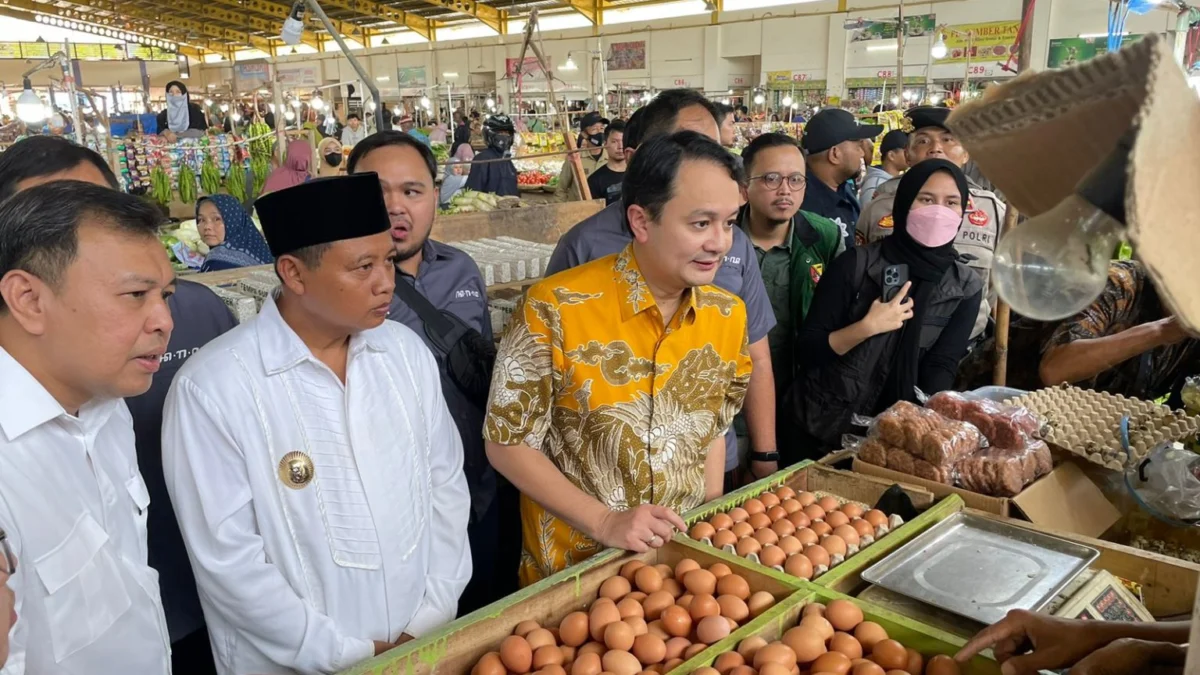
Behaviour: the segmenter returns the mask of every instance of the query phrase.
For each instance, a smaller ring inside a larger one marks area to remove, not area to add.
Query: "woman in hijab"
[[[336,138],[329,137],[322,140],[318,145],[317,151],[318,155],[318,164],[317,177],[326,177],[339,175],[344,156],[342,143]]]
[[[210,249],[200,272],[207,272],[273,263],[274,259],[264,238],[255,226],[251,218],[234,197],[222,194],[203,197],[198,201],[196,214],[197,228],[202,240]]]
[[[932,159],[917,164],[901,179],[896,192],[892,235],[869,245],[849,250],[832,263],[821,278],[807,317],[795,340],[799,375],[791,393],[790,405],[804,446],[813,452],[840,446],[842,434],[851,431],[853,415],[872,416],[900,400],[915,401],[917,388],[929,395],[952,387],[958,364],[965,354],[982,297],[983,285],[978,275],[958,259],[954,244],[968,199],[968,183],[962,171],[948,160]],[[885,300],[883,293],[895,290],[895,297]]]
[[[462,144],[445,167],[445,171],[439,194],[439,205],[445,209],[453,197],[466,186],[470,169],[469,163],[475,154],[469,144]]]
[[[453,144],[451,149],[451,153],[456,155],[460,147],[465,144],[469,147],[470,145],[472,131],[465,116],[459,118],[459,124],[455,127],[453,135]]]
[[[159,134],[165,136],[168,141],[174,142],[179,134],[188,131],[198,131],[202,133],[207,130],[207,123],[205,115],[200,106],[190,101],[188,91],[185,85],[178,81],[170,81],[167,86],[167,107],[157,115],[157,125]]]
[[[299,139],[292,141],[288,144],[284,164],[271,172],[264,185],[262,195],[288,188],[305,182],[310,179],[309,169],[312,152],[312,146],[307,140]]]

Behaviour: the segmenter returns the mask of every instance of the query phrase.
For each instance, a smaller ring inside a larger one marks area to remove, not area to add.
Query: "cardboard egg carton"
[[[1036,391],[1007,402],[1013,405],[1024,406],[1045,420],[1044,439],[1089,461],[1117,471],[1125,470],[1128,461],[1139,462],[1155,447],[1165,442],[1182,441],[1200,432],[1200,417],[1190,417],[1183,413],[1148,401],[1065,385]],[[1127,415],[1129,419],[1130,458],[1122,446],[1120,424]]]

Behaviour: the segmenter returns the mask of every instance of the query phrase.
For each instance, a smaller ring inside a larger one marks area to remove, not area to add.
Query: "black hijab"
[[[957,259],[953,241],[937,248],[929,248],[915,241],[907,231],[908,216],[920,191],[934,174],[945,171],[953,177],[959,189],[962,208],[967,209],[969,194],[966,176],[957,165],[942,159],[930,159],[919,163],[907,171],[901,180],[895,196],[892,215],[894,223],[893,234],[882,241],[882,251],[885,259],[891,264],[907,264],[912,285],[908,297],[912,299],[914,315],[903,327],[894,368],[888,379],[886,401],[900,400],[915,401],[919,375],[920,357],[920,337],[929,300],[938,284]]]

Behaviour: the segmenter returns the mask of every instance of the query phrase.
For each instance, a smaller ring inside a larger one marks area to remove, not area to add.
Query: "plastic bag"
[[[1171,519],[1187,522],[1200,521],[1200,456],[1178,443],[1165,443],[1154,448],[1144,461],[1129,470],[1126,477],[1136,496],[1153,512]]]
[[[868,436],[879,439],[889,447],[901,450],[914,457],[936,465],[949,465],[979,449],[985,441],[979,430],[969,424],[949,419],[932,410],[901,401],[878,415],[868,428]]]
[[[1007,497],[1016,496],[1027,485],[1049,472],[1052,467],[1052,458],[1048,447],[1043,441],[1035,441],[1028,446],[1020,449],[989,447],[959,462],[956,466],[958,484],[965,489],[994,496]]]
[[[1003,405],[987,399],[973,397],[961,393],[947,391],[936,394],[928,399],[926,407],[948,418],[973,424],[987,439],[991,447],[1019,450],[1028,447],[1040,438],[1040,420],[1030,411],[1023,407]]]

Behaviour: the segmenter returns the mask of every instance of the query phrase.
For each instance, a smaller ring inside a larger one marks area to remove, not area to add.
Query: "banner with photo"
[[[968,60],[968,46],[970,46],[970,58],[972,62],[992,60],[1007,60],[1010,55],[1014,53],[1014,44],[1020,28],[1020,20],[951,25],[943,36],[949,53],[945,58],[935,60],[937,64],[954,63],[961,63]]]
[[[646,68],[646,41],[629,41],[610,44],[610,54],[607,60],[607,69],[611,71],[632,70],[642,70]]]
[[[314,87],[321,84],[320,63],[315,63],[300,65],[282,64],[276,65],[276,79],[283,87]]]
[[[258,62],[254,63],[239,63],[235,65],[235,76],[239,88],[245,90],[245,89],[256,88],[271,81],[271,77],[270,64],[265,62]]]
[[[547,75],[543,70],[537,57],[525,57],[524,61],[520,62],[518,58],[506,58],[505,69],[506,77],[515,78],[520,70],[521,77],[530,78],[545,78]]]
[[[423,88],[427,86],[426,70],[426,66],[413,66],[409,67],[399,67],[397,73],[397,86],[402,89],[409,88]]]
[[[897,36],[897,24],[893,22],[883,22],[871,24],[854,30],[850,37],[850,42],[857,42],[877,40],[894,40]],[[936,27],[936,16],[932,14],[906,16],[904,20],[905,28],[905,37],[911,38],[924,36],[933,33]]]
[[[1049,45],[1047,63],[1047,68],[1066,68],[1108,53],[1108,37],[1083,38],[1075,37],[1073,38],[1058,38],[1050,40]],[[1142,39],[1144,34],[1124,36],[1122,46],[1126,46]]]

